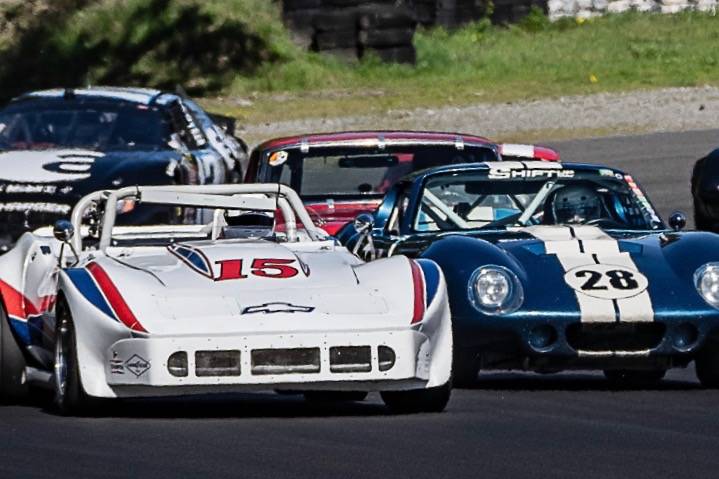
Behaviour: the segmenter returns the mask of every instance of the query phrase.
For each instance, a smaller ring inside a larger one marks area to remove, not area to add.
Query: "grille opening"
[[[241,354],[239,350],[226,350],[222,351],[195,351],[195,373],[197,377],[228,376],[239,376],[241,372]]]
[[[320,372],[320,352],[319,348],[294,348],[290,349],[260,349],[252,350],[251,355],[251,371],[253,375],[285,374],[302,373],[316,373]]]
[[[658,346],[662,340],[666,328],[664,324],[652,322],[650,323],[608,323],[588,324],[576,323],[569,326],[566,331],[567,340],[571,347],[578,351],[638,351],[652,349]]]
[[[167,366],[168,370],[170,374],[176,377],[184,377],[188,376],[188,356],[186,351],[179,351],[170,355],[168,359]]]
[[[394,350],[388,346],[380,345],[378,348],[379,370],[382,371],[386,371],[390,369],[394,366],[396,360],[396,356]]]
[[[336,373],[371,372],[371,346],[344,346],[342,347],[330,347],[330,371]]]

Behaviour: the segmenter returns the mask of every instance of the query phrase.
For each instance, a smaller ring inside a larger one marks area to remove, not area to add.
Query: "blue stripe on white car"
[[[426,292],[425,297],[425,302],[427,307],[431,304],[438,290],[440,279],[440,272],[439,268],[435,262],[425,259],[417,259],[416,261],[422,270],[424,276],[425,288]]]
[[[113,319],[118,320],[107,300],[90,274],[85,268],[72,268],[65,271],[73,283],[85,298],[92,304]]]

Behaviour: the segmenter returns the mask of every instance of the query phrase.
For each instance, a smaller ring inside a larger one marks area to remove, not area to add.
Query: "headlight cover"
[[[487,265],[476,269],[470,278],[468,286],[468,294],[471,304],[480,312],[490,315],[502,315],[516,311],[521,305],[524,299],[522,286],[516,274],[503,266],[495,265]]]
[[[694,274],[694,283],[698,292],[707,303],[714,307],[719,309],[719,262],[710,262],[698,268]]]

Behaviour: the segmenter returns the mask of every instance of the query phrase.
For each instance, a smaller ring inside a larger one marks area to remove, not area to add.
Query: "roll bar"
[[[71,215],[71,222],[77,234],[72,239],[74,246],[78,252],[82,247],[81,229],[82,221],[87,209],[94,203],[105,202],[99,249],[103,252],[110,244],[116,217],[116,207],[117,201],[129,198],[133,198],[140,203],[178,205],[211,208],[242,209],[268,211],[274,211],[278,205],[285,220],[287,239],[292,242],[297,240],[297,218],[303,224],[310,239],[316,242],[327,235],[315,226],[296,192],[286,185],[274,183],[259,183],[257,184],[152,186],[127,187],[116,190],[104,190],[91,193],[83,197],[75,206]],[[236,196],[231,195],[250,195],[261,194],[276,198],[276,202],[270,199]]]

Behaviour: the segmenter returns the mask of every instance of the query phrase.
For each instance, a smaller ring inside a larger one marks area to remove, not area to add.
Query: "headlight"
[[[713,262],[715,263],[708,263],[697,269],[694,275],[694,281],[696,289],[706,302],[719,309],[719,263]]]
[[[494,315],[507,314],[517,310],[523,302],[523,290],[520,282],[516,275],[507,268],[496,265],[487,265],[476,270],[470,278],[468,286],[468,293],[470,301],[476,309],[485,314]]]

